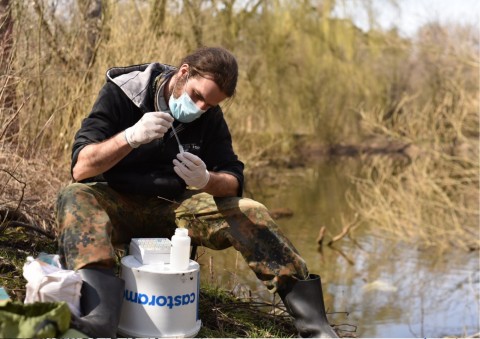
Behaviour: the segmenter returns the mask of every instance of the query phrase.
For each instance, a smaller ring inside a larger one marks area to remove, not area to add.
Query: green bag
[[[23,304],[18,302],[8,301],[2,301],[0,304],[0,337],[5,338],[32,338],[59,337],[69,329],[70,325],[71,315],[70,310],[66,302],[39,302],[28,304]]]

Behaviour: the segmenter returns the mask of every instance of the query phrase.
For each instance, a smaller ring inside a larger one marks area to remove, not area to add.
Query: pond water
[[[464,336],[480,333],[479,309],[480,283],[479,252],[451,251],[440,255],[431,249],[418,248],[413,245],[376,238],[370,235],[366,226],[355,232],[353,239],[345,238],[335,243],[336,251],[325,245],[320,252],[316,239],[322,225],[327,228],[327,241],[342,230],[342,220],[350,220],[353,214],[346,204],[345,192],[352,187],[346,169],[352,163],[320,163],[298,170],[276,171],[270,174],[276,176],[282,184],[268,188],[257,183],[248,186],[247,195],[263,203],[271,210],[289,208],[293,213],[292,217],[278,219],[278,224],[297,248],[306,261],[310,271],[321,275],[325,301],[330,323],[345,324],[338,328],[347,331],[342,333],[360,337],[424,337]],[[269,301],[273,298],[256,278],[238,253],[232,249],[218,252],[199,248],[199,261],[203,266],[200,279],[232,290],[241,294],[247,292]]]

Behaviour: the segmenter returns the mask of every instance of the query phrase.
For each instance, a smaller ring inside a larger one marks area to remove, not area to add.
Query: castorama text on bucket
[[[149,295],[144,293],[140,293],[132,291],[126,289],[124,295],[125,300],[129,302],[145,305],[156,306],[161,306],[159,307],[167,306],[171,309],[174,307],[182,306],[194,303],[196,298],[195,293],[171,296],[161,296]]]

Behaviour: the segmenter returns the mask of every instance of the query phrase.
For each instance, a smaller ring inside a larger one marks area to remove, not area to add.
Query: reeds
[[[479,218],[479,143],[478,97],[474,96],[456,83],[450,78],[441,93],[437,93],[436,99],[429,102],[422,106],[406,102],[397,108],[403,112],[396,117],[394,124],[389,124],[371,112],[363,115],[368,130],[385,138],[404,141],[406,150],[400,159],[393,157],[365,158],[362,175],[356,178],[356,192],[349,195],[350,205],[361,214],[362,219],[372,226],[370,230],[379,236],[399,239],[417,246],[428,247],[433,246],[446,250],[457,248],[465,250],[476,250],[480,249]]]

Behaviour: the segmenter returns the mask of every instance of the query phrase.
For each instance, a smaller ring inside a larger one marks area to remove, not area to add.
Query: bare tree
[[[53,15],[46,10],[44,1],[38,0],[33,0],[33,7],[37,15],[40,22],[40,26],[43,34],[42,35],[50,49],[54,52],[53,55],[57,57],[63,65],[70,65],[71,59],[66,52],[62,49],[59,35],[57,34],[55,29],[59,27],[51,23]]]
[[[152,8],[150,16],[150,28],[155,34],[160,35],[163,33],[166,13],[166,8],[167,0],[153,0]]]
[[[106,9],[107,2],[103,0],[78,0],[78,5],[83,19],[85,30],[85,42],[86,42],[84,54],[84,64],[88,67],[94,63],[96,55],[96,51],[99,45],[102,36],[102,32],[104,24],[104,17],[103,15]]]
[[[221,8],[219,15],[220,18],[225,31],[222,36],[222,45],[233,50],[236,45],[241,29],[245,27],[247,21],[252,19],[258,12],[259,8],[265,5],[264,0],[251,0],[243,1],[243,6],[235,10],[236,0],[212,0],[214,8]]]
[[[7,114],[7,121],[2,121],[4,127],[0,131],[2,136],[11,137],[17,134],[19,130],[19,125],[16,104],[16,97],[15,84],[11,76],[13,72],[13,28],[14,22],[12,14],[12,5],[10,0],[0,0],[0,110]]]
[[[202,15],[202,11],[201,9],[204,1],[202,0],[199,1],[195,0],[183,0],[183,4],[186,11],[190,20],[195,42],[196,47],[199,47],[203,45],[203,32],[204,20]]]

